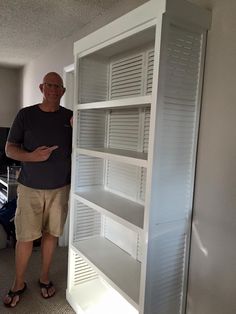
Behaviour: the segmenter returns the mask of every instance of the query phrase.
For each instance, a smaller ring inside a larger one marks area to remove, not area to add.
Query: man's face
[[[65,91],[62,80],[59,75],[54,74],[50,74],[45,76],[42,84],[40,84],[40,89],[43,94],[45,100],[49,103],[55,104],[59,104],[60,102],[61,97],[62,97]]]

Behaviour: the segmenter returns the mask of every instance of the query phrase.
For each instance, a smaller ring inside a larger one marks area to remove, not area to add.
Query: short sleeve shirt
[[[32,106],[21,109],[15,119],[8,135],[8,142],[18,144],[20,144],[22,148],[29,152],[33,151],[40,146],[51,146],[58,145],[57,149],[53,151],[48,160],[40,162],[22,162],[22,167],[18,181],[22,184],[29,187],[37,189],[55,189],[66,185],[70,183],[71,163],[72,139],[72,128],[70,122],[72,115],[72,111],[66,108],[60,106],[58,110],[54,112],[43,112],[37,104]]]

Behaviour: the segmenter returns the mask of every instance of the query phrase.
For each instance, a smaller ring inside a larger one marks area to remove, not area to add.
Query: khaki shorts
[[[58,238],[62,234],[68,211],[68,204],[70,185],[65,186],[61,188],[48,190],[34,189],[25,186],[19,183],[17,190],[18,197],[17,202],[17,206],[15,218],[16,238],[19,241],[32,241],[41,237],[43,232],[46,232]]]

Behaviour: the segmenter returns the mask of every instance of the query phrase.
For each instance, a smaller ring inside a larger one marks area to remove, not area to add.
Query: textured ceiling
[[[84,27],[85,25],[90,23],[97,15],[102,15],[114,5],[124,5],[129,2],[133,2],[139,5],[148,0],[0,0],[0,65],[15,66],[20,66],[25,64],[35,58],[52,45]],[[232,15],[235,12],[236,0],[189,0],[189,1],[201,6],[211,9],[216,5],[222,10],[227,8],[227,10],[232,10]]]
[[[92,21],[96,16],[101,15],[120,0],[0,0],[0,65],[23,65],[39,55],[42,51],[56,43]]]

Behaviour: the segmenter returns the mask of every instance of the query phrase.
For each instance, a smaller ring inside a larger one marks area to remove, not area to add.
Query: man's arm
[[[7,141],[5,148],[6,155],[10,158],[16,160],[24,162],[38,162],[47,160],[50,156],[53,150],[57,149],[59,147],[55,145],[51,147],[43,146],[38,147],[38,148],[31,152],[28,152],[22,148],[20,144],[12,143]]]

